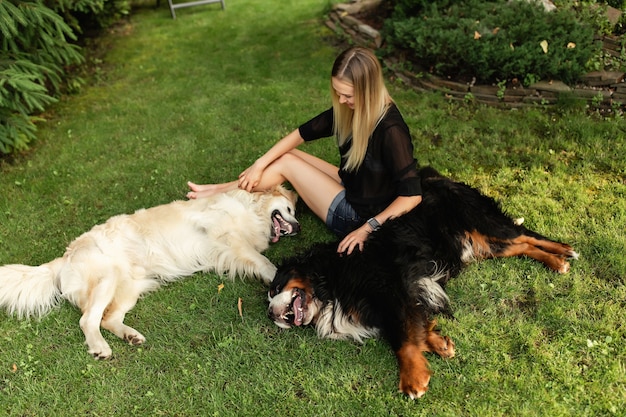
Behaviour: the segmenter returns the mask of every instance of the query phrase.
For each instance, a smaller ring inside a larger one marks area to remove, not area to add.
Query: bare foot
[[[224,192],[237,188],[237,180],[229,183],[217,184],[196,184],[188,180],[187,185],[192,190],[186,194],[187,198],[192,199],[203,198],[207,197]]]

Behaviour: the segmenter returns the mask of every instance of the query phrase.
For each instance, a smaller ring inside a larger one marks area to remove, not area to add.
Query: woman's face
[[[340,80],[336,77],[332,77],[331,80],[332,87],[339,99],[339,103],[347,105],[350,109],[354,110],[354,90],[353,85],[347,82]]]

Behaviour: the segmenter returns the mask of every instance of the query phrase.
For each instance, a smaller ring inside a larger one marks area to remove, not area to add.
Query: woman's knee
[[[306,162],[298,156],[298,154],[293,151],[289,151],[278,158],[273,162],[276,166],[288,168],[291,167],[296,167]]]

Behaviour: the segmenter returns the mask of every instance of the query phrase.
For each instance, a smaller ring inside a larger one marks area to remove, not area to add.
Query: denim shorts
[[[345,197],[345,190],[343,190],[336,195],[329,208],[326,220],[326,224],[329,229],[338,236],[342,238],[352,231],[361,226],[363,222],[352,206],[347,201]]]

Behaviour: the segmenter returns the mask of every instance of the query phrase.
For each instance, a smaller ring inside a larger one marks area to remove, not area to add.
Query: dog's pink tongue
[[[294,300],[293,305],[293,309],[295,317],[294,320],[294,325],[298,326],[302,325],[303,315],[302,308],[301,310],[302,304],[302,298],[298,297]]]
[[[274,218],[273,220],[274,234],[271,239],[271,242],[274,243],[278,242],[280,238],[280,225],[277,219]]]

